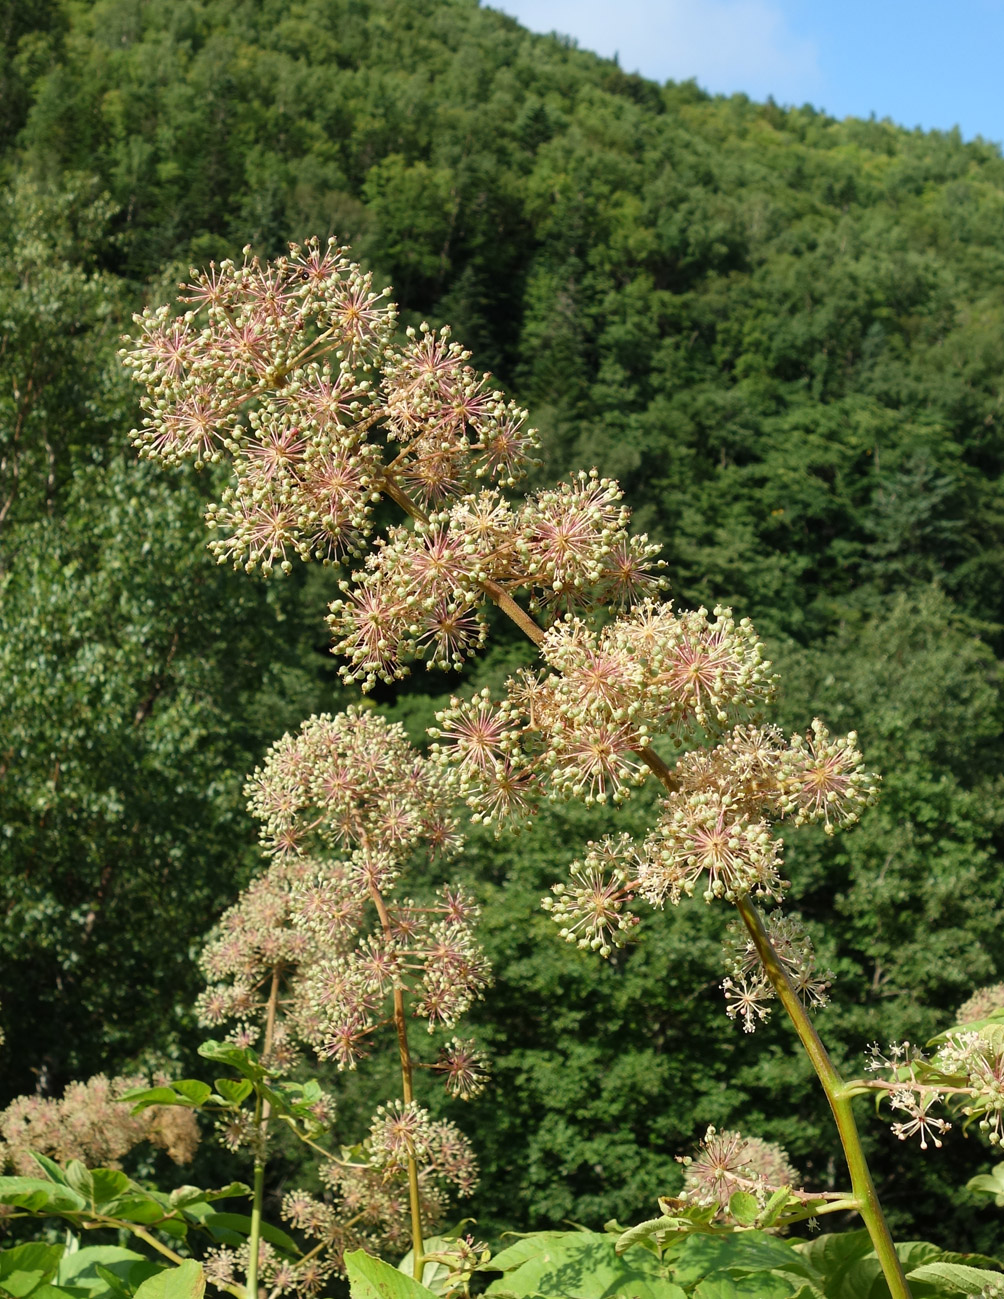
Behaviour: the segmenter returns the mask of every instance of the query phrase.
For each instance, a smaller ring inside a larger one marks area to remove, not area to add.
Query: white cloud
[[[743,91],[758,99],[771,94],[780,102],[799,103],[818,97],[822,86],[817,43],[792,31],[779,5],[771,0],[488,0],[492,7],[505,11],[536,32],[556,31],[574,37],[580,46],[610,58],[617,53],[621,67],[661,81],[695,78],[699,84],[716,93]]]

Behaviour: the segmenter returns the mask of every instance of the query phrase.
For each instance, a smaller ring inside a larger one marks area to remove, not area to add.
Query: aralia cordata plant
[[[545,902],[566,940],[605,956],[631,936],[640,904],[658,909],[691,895],[734,907],[723,986],[728,1014],[752,1032],[778,999],[787,1013],[827,1095],[848,1164],[852,1189],[836,1202],[861,1214],[894,1299],[910,1295],[859,1141],[850,1100],[863,1088],[838,1076],[808,1013],[824,1000],[831,976],[818,968],[804,927],[780,909],[786,887],[779,824],[821,823],[828,834],[853,823],[877,793],[852,734],[833,737],[818,718],[804,733],[786,737],[763,720],[776,680],[752,625],[725,608],[682,610],[666,599],[656,545],[633,532],[619,485],[592,470],[518,499],[512,490],[531,462],[536,441],[526,413],[468,364],[469,356],[444,329],[397,330],[395,307],[336,243],[307,242],[271,264],[250,254],[191,275],[179,316],[166,307],[144,311],[122,355],[144,390],[145,424],[132,435],[143,455],[162,460],[228,461],[232,480],[208,511],[217,559],[266,575],[299,559],[358,566],[342,579],[328,616],[342,677],[365,690],[404,677],[414,664],[458,670],[485,644],[489,602],[505,612],[539,650],[539,667],[516,672],[498,700],[486,691],[453,700],[438,716],[427,771],[438,773],[436,788],[463,801],[473,819],[501,827],[526,824],[544,798],[618,805],[652,775],[664,786],[656,820],[642,839],[620,834],[590,844]],[[344,888],[345,872],[379,892],[395,873],[376,842],[357,838],[346,785],[381,779],[365,762],[354,770],[286,737],[251,781],[251,800],[276,859],[306,873],[297,889],[301,943],[329,926],[356,922]],[[289,1015],[290,1031],[346,1063],[370,1032],[369,979],[399,980],[401,952],[385,935],[365,956],[329,955],[326,976],[303,975],[304,1007]],[[405,798],[387,800],[381,834],[409,836],[421,814]],[[383,498],[401,507],[403,522],[378,531],[375,506]],[[748,1163],[739,1166],[761,1210],[770,1183]],[[803,1202],[783,1184],[769,1191],[772,1215]],[[242,996],[255,979],[235,969],[232,995],[218,988],[206,997]],[[336,850],[339,865],[309,865],[307,841],[320,843],[322,864]],[[909,1086],[890,1093],[902,1105]],[[312,718],[303,731],[333,722]],[[363,725],[357,709],[345,726]]]

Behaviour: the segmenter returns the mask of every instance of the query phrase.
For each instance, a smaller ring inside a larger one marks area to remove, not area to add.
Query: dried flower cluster
[[[32,1151],[64,1163],[75,1159],[91,1167],[120,1167],[120,1161],[136,1146],[146,1141],[166,1151],[174,1163],[185,1164],[192,1160],[200,1137],[192,1111],[156,1105],[134,1116],[129,1106],[116,1098],[134,1087],[148,1085],[143,1077],[118,1077],[110,1079],[99,1074],[84,1082],[71,1082],[60,1099],[37,1096],[19,1096],[0,1113],[0,1166],[12,1167],[18,1175],[38,1176],[38,1166],[31,1157]]]

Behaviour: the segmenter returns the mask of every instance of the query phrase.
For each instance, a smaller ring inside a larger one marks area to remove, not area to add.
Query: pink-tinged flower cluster
[[[854,731],[843,737],[832,737],[817,718],[806,736],[794,735],[781,760],[781,811],[792,816],[796,825],[822,820],[827,833],[833,833],[836,827],[851,824],[858,820],[862,806],[874,800],[878,792],[875,776],[866,773]]]
[[[344,1254],[360,1247],[371,1253],[401,1256],[411,1245],[407,1161],[409,1153],[416,1161],[421,1216],[425,1233],[430,1236],[443,1222],[451,1195],[468,1196],[477,1182],[478,1166],[469,1142],[450,1121],[436,1120],[415,1102],[396,1102],[378,1109],[365,1142],[322,1166],[321,1175],[331,1197],[323,1199],[304,1191],[289,1192],[283,1199],[282,1216],[292,1227],[319,1243],[328,1274],[345,1275]]]
[[[782,1147],[758,1138],[747,1138],[734,1131],[718,1131],[712,1126],[707,1129],[696,1157],[684,1157],[679,1160],[684,1166],[684,1188],[681,1198],[702,1205],[714,1204],[727,1211],[732,1195],[739,1191],[753,1194],[762,1205],[771,1194],[782,1188],[797,1189],[801,1184],[800,1174],[794,1169]]]
[[[507,682],[507,699],[495,705],[485,691],[467,704],[455,698],[437,717],[433,754],[448,766],[458,790],[478,818],[498,821],[530,811],[539,797],[620,803],[649,775],[641,752],[658,736],[668,734],[678,740],[759,707],[769,696],[773,678],[749,621],[735,622],[727,609],[674,612],[672,605],[646,602],[597,631],[580,618],[569,614],[545,634],[540,653],[551,671],[536,675],[523,671]]]
[[[669,774],[675,787],[661,802],[656,824],[640,843],[623,834],[591,846],[585,861],[572,863],[570,883],[557,885],[545,902],[567,939],[606,955],[628,936],[633,917],[626,909],[636,896],[657,907],[700,892],[707,902],[720,898],[734,902],[750,894],[778,899],[787,883],[780,877],[782,841],[774,835],[774,824],[790,810],[791,773],[804,767],[805,746],[798,735],[788,745],[778,729],[741,723],[712,748],[694,748],[683,755]],[[476,761],[463,748],[471,739],[463,733],[474,717],[483,736],[488,726],[490,701],[484,692],[468,705],[456,704],[443,715],[439,734],[457,755],[458,781],[474,807],[486,782],[484,767],[500,757],[525,772],[527,768],[512,703],[500,705],[494,714],[491,750]],[[551,661],[567,668],[562,680],[576,681],[586,671],[593,673],[589,686],[622,724],[635,728],[629,754],[635,755],[655,732],[647,690],[633,700],[628,684],[644,664],[639,655],[604,660],[601,671],[589,651],[574,653],[569,642],[581,632],[576,626]],[[803,1002],[822,1005],[830,976],[816,971],[809,941],[797,921],[774,916],[768,919],[768,931],[782,965]],[[730,1018],[740,1017],[747,1032],[765,1017],[773,990],[750,940],[741,960],[732,960],[724,985]],[[852,737],[834,742],[818,720],[812,730],[819,746],[835,749],[856,777],[843,792],[840,815],[845,822],[874,795],[874,779],[866,776]],[[561,711],[537,682],[533,733],[553,733]],[[834,803],[825,801],[819,807],[797,806],[797,820],[835,818]],[[585,735],[590,712],[578,711]]]
[[[413,526],[397,526],[375,544],[363,567],[342,585],[345,598],[332,603],[329,621],[335,640],[334,652],[343,658],[342,677],[369,690],[378,679],[389,681],[405,676],[412,660],[424,660],[428,666],[456,670],[485,643],[484,606],[501,592],[526,594],[530,610],[607,606],[620,607],[658,588],[654,544],[627,531],[629,516],[617,484],[592,472],[529,497],[516,508],[496,489],[465,496]]]
[[[388,883],[416,848],[447,854],[461,847],[451,794],[437,765],[423,758],[408,740],[402,727],[365,708],[351,707],[339,714],[314,716],[305,721],[296,734],[288,734],[271,747],[265,761],[247,781],[248,808],[261,823],[261,841],[266,851],[277,856],[355,852],[353,870],[379,887]]]
[[[148,309],[135,318],[138,329],[120,355],[145,391],[141,401],[147,422],[131,436],[143,454],[162,461],[231,462],[233,479],[207,517],[220,535],[211,545],[219,560],[269,574],[276,566],[288,571],[295,557],[332,563],[360,553],[373,530],[372,505],[389,484],[404,485],[426,508],[437,508],[472,491],[480,478],[510,487],[524,471],[537,441],[524,412],[468,365],[468,354],[449,339],[449,331],[409,330],[403,342],[395,338],[396,309],[333,240],[325,247],[313,240],[264,265],[246,249],[242,265],[227,261],[193,274],[181,300],[187,310],[179,317],[166,307]]]

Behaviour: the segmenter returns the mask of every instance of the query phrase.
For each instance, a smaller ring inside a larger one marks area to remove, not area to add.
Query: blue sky
[[[770,94],[783,105],[810,103],[836,117],[877,115],[908,127],[949,129],[957,125],[967,140],[979,136],[1001,143],[1004,133],[1004,0],[758,0],[487,0],[491,7],[505,11],[536,32],[557,31],[576,38],[580,46],[610,57],[617,53],[621,67],[659,81],[694,79],[712,93],[744,92],[760,101]]]

